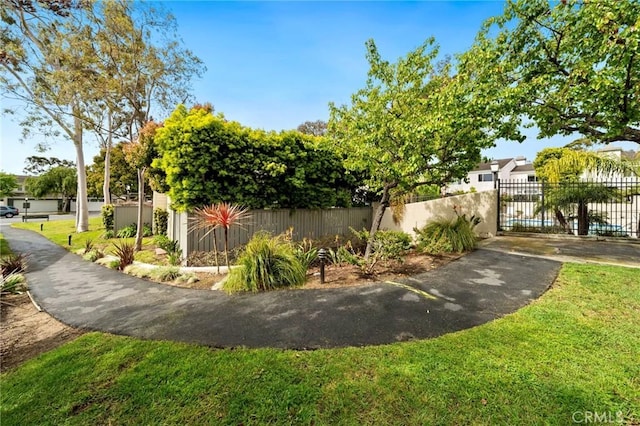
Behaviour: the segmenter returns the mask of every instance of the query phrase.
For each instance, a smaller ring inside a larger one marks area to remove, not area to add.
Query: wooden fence
[[[121,229],[132,224],[137,224],[137,211],[138,207],[136,203],[135,205],[116,205],[114,212],[114,230],[116,233]],[[153,219],[153,206],[146,204],[143,207],[143,223],[148,223],[151,227]]]
[[[349,227],[359,230],[370,227],[372,214],[371,206],[361,208],[337,208],[320,210],[302,209],[254,210],[250,211],[250,217],[240,226],[232,227],[229,231],[229,245],[230,249],[246,244],[255,233],[262,230],[268,231],[276,235],[293,228],[293,239],[298,241],[305,238],[319,239],[325,237],[338,235],[347,236],[351,235]],[[191,221],[187,213],[179,213],[169,209],[168,237],[180,242],[184,257],[195,251],[213,251],[213,237],[211,233],[205,237],[206,230],[196,230],[189,233]],[[223,250],[222,231],[218,229],[218,249]]]

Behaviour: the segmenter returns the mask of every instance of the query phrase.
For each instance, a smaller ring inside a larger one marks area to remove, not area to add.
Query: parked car
[[[4,217],[11,218],[19,214],[19,210],[17,208],[10,206],[0,206],[0,217]]]

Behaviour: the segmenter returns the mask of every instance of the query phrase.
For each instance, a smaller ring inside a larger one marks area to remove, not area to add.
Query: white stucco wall
[[[482,220],[475,229],[477,235],[483,237],[495,236],[497,231],[497,191],[491,190],[489,191],[466,194],[417,203],[405,204],[405,211],[401,221],[397,224],[393,221],[391,209],[386,209],[381,225],[381,229],[394,230],[401,230],[415,237],[414,228],[421,228],[431,221],[441,218],[454,219],[456,214],[453,207],[459,206],[458,211],[470,218],[473,214],[482,218]]]

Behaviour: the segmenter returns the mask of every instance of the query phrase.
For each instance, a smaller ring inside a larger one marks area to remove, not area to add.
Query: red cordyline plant
[[[247,208],[225,202],[214,204],[195,210],[191,230],[198,229],[208,229],[203,238],[213,231],[214,243],[214,252],[216,263],[219,273],[219,267],[217,253],[217,241],[216,230],[219,226],[224,229],[224,248],[226,264],[229,268],[228,245],[228,232],[231,227],[239,224],[250,216]]]

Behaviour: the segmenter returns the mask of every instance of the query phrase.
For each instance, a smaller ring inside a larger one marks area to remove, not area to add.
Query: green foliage
[[[95,262],[95,261],[104,257],[104,253],[101,250],[97,249],[92,249],[84,253],[83,258],[83,259],[91,262]]]
[[[371,248],[371,254],[368,258],[363,258],[348,250],[345,246],[338,249],[341,256],[347,263],[358,264],[366,275],[374,274],[376,265],[381,261],[394,260],[392,261],[402,262],[404,257],[411,247],[412,241],[410,234],[400,231],[394,231],[385,230],[381,231],[377,231],[372,241]],[[358,231],[351,229],[355,236],[362,241],[369,241],[369,234],[368,230]],[[344,249],[341,254],[339,250]]]
[[[159,234],[154,237],[154,241],[157,246],[167,252],[169,264],[175,266],[179,265],[182,260],[182,250],[179,245],[179,241],[174,241],[170,239],[165,235]]]
[[[319,249],[313,245],[313,241],[309,239],[304,238],[302,242],[294,244],[294,253],[296,257],[301,263],[305,270],[308,270],[313,263],[318,261],[318,253]]]
[[[5,275],[0,276],[0,295],[2,296],[10,294],[19,294],[27,290],[27,286],[25,277],[20,273],[12,273],[5,276]]]
[[[3,276],[8,276],[11,274],[18,274],[22,273],[26,271],[27,261],[27,256],[23,253],[12,253],[7,255],[0,258],[0,274]]]
[[[372,238],[378,230],[385,210],[389,205],[393,192],[410,193],[419,186],[428,185],[442,186],[455,179],[461,179],[480,162],[482,149],[492,147],[495,141],[504,132],[499,123],[487,110],[483,103],[468,94],[474,78],[458,75],[453,77],[452,65],[448,61],[435,65],[439,50],[432,38],[393,64],[382,59],[373,40],[366,43],[369,70],[365,87],[352,95],[351,106],[330,106],[329,134],[335,150],[345,157],[345,166],[351,171],[364,171],[367,178],[366,184],[381,195],[379,208],[375,212],[370,231]],[[364,257],[371,256],[373,240],[369,239]]]
[[[0,198],[10,197],[19,186],[15,175],[10,174],[0,171]]]
[[[110,155],[110,192],[117,197],[124,198],[128,195],[127,187],[130,188],[129,193],[137,193],[138,183],[136,169],[129,166],[126,160],[124,150],[125,143],[118,143],[111,148]],[[93,157],[93,162],[87,169],[87,183],[89,196],[101,197],[103,195],[104,167],[106,149],[102,148],[99,154]],[[151,187],[145,182],[145,193],[151,193]]]
[[[181,104],[164,123],[164,127],[157,131],[156,142],[160,157],[153,162],[153,166],[165,172],[170,197],[176,209],[185,210],[226,201],[252,208],[276,207],[285,208],[314,208],[349,205],[352,193],[359,184],[351,173],[345,172],[341,158],[335,154],[322,138],[306,135],[296,131],[288,131],[279,133],[254,130],[226,120],[222,115],[215,116],[205,109],[195,108],[190,111]]]
[[[106,231],[114,231],[114,223],[115,207],[111,204],[106,204],[108,205],[103,205],[101,209],[102,223]]]
[[[118,269],[122,270],[129,265],[133,264],[134,260],[135,250],[135,246],[127,241],[123,241],[120,243],[114,243],[113,245],[114,249],[113,252],[116,257],[118,257]]]
[[[75,168],[60,166],[51,169],[38,177],[31,177],[27,178],[26,183],[27,191],[35,197],[40,198],[55,194],[59,194],[63,199],[65,204],[62,210],[67,212],[70,205],[70,198],[76,195],[78,186],[77,179],[77,172]]]
[[[116,234],[118,238],[130,238],[135,237],[137,229],[137,225],[134,223],[118,230],[117,234]]]
[[[260,232],[255,234],[239,255],[237,262],[239,266],[231,270],[224,284],[224,288],[227,292],[272,290],[283,287],[292,287],[302,285],[306,278],[306,270],[296,256],[292,244],[280,236],[272,237],[269,233]]]
[[[414,229],[417,235],[417,246],[418,250],[431,254],[438,254],[454,252],[460,253],[466,251],[473,250],[476,245],[476,238],[473,229],[481,220],[474,216],[468,218],[456,210],[457,216],[454,220],[442,219],[431,222],[421,229]]]
[[[113,230],[107,230],[109,231],[105,231],[102,235],[102,238],[105,239],[111,239],[115,237],[115,234]]]
[[[460,60],[462,75],[469,74],[476,79],[475,93],[484,98],[491,114],[516,128],[534,125],[540,130],[539,137],[551,137],[557,134],[572,135],[577,132],[597,142],[628,141],[640,142],[640,103],[637,98],[640,70],[640,63],[637,59],[639,43],[637,18],[640,14],[640,3],[636,1],[603,0],[593,1],[568,0],[557,2],[542,0],[519,0],[506,2],[504,15],[488,19],[473,46]]]
[[[167,235],[168,219],[168,214],[167,210],[160,208],[155,208],[153,214],[154,227],[157,235]]]
[[[150,273],[150,277],[155,280],[163,282],[167,282],[176,280],[181,274],[179,268],[174,266],[169,267],[161,267],[152,269]]]

